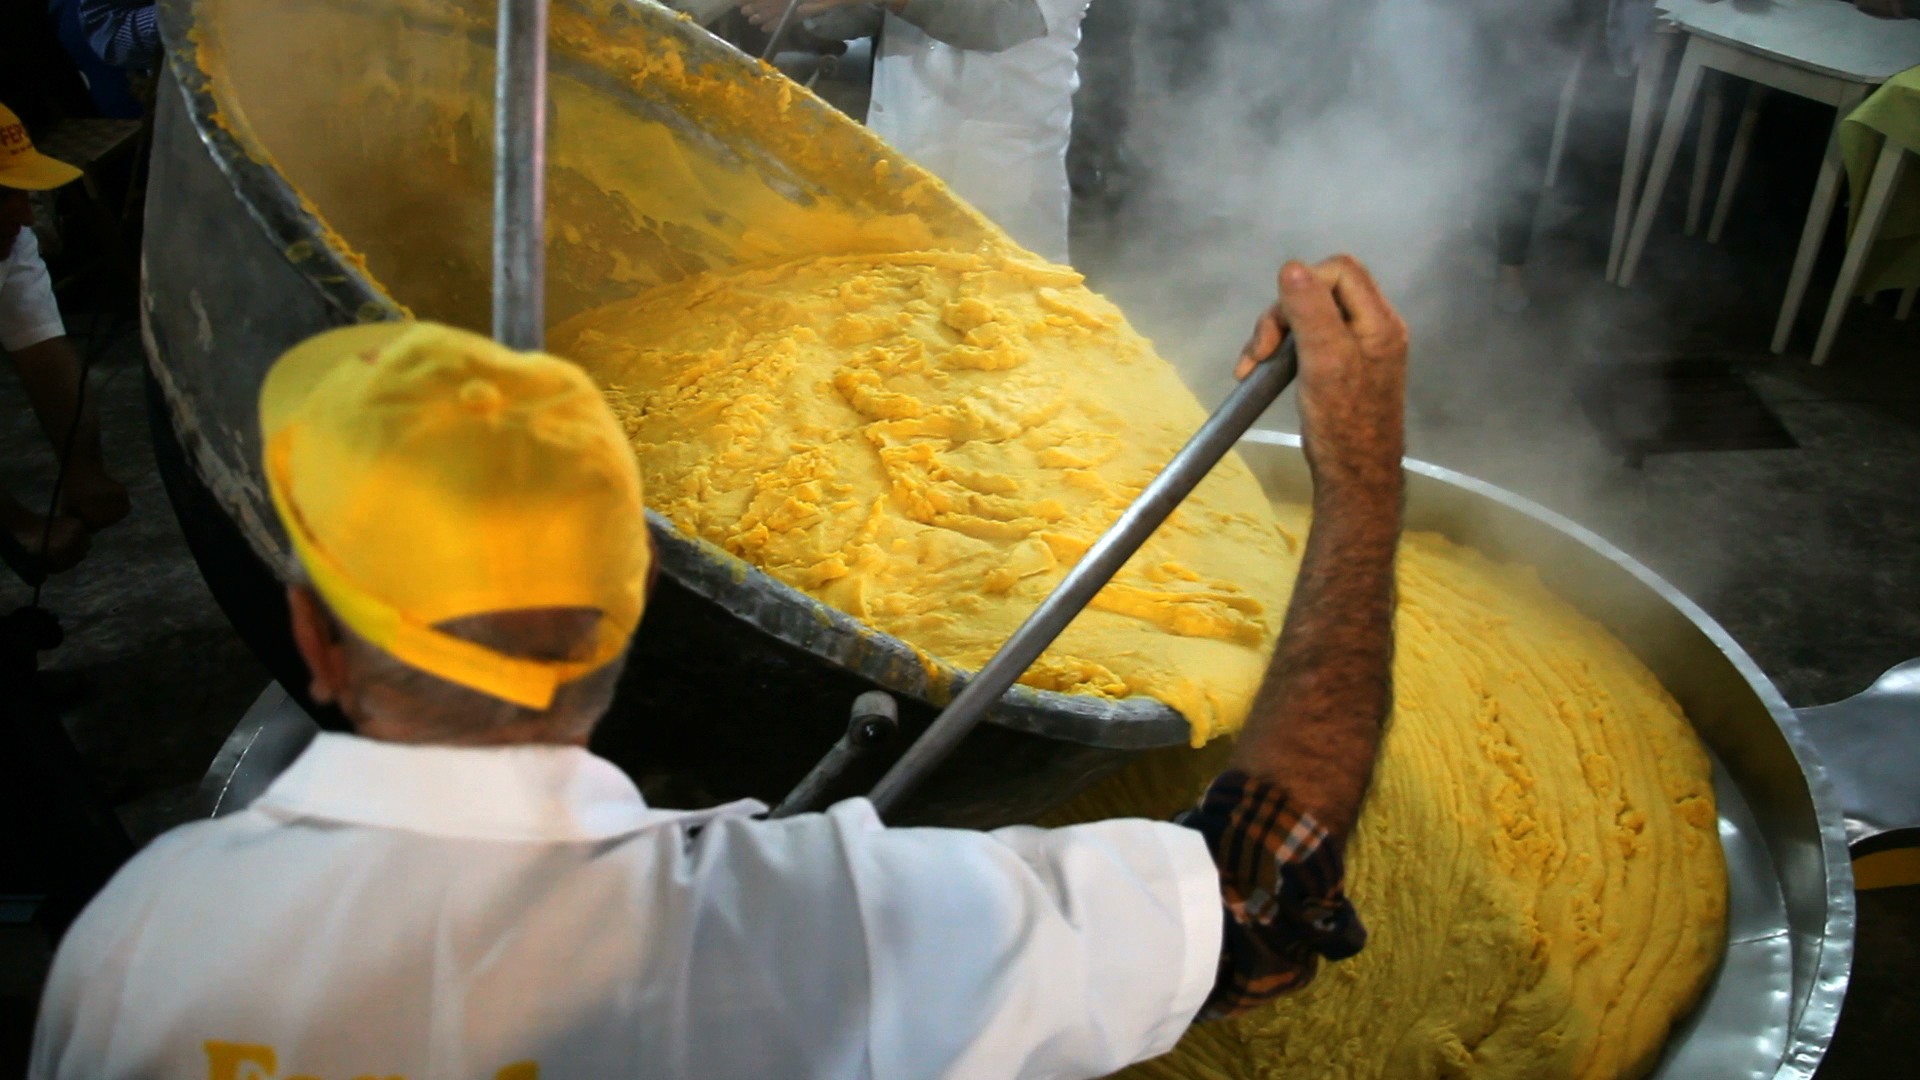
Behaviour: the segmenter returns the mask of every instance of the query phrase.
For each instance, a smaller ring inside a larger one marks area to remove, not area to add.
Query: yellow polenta
[[[1726,886],[1707,757],[1677,707],[1649,672],[1609,633],[1546,591],[1527,568],[1499,565],[1433,534],[1406,536],[1400,554],[1394,713],[1364,813],[1348,851],[1350,892],[1372,936],[1358,958],[1325,966],[1311,986],[1247,1017],[1195,1027],[1173,1053],[1123,1073],[1132,1080],[1484,1077],[1514,1080],[1635,1077],[1652,1066],[1671,1023],[1695,1001],[1723,950]],[[1138,814],[1163,817],[1188,804],[1221,765],[1230,744],[1224,738],[1205,749],[1160,751],[1065,807],[1057,821]],[[1305,511],[1281,507],[1282,528],[1304,538]]]
[[[829,604],[964,670],[982,665],[1205,418],[1192,394],[1113,305],[1085,288],[1078,273],[1011,252],[823,256],[700,275],[576,317],[554,330],[550,348],[583,363],[607,389],[638,451],[650,504],[689,534],[704,538]],[[1236,455],[1223,462],[1042,658],[1023,681],[1068,693],[1153,696],[1182,710],[1198,741],[1239,725],[1263,671],[1292,575],[1287,544],[1256,481]]]

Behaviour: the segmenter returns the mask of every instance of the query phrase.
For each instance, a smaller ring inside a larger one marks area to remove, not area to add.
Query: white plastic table
[[[1920,20],[1881,21],[1837,0],[1664,0],[1659,7],[1672,33],[1656,36],[1643,61],[1619,203],[1609,277],[1624,287],[1631,284],[1705,72],[1710,69],[1834,106],[1837,112],[1771,344],[1774,353],[1784,351],[1836,199],[1842,172],[1837,143],[1838,124],[1880,82],[1920,62]],[[1652,101],[1676,35],[1687,43],[1643,192],[1634,198]],[[1717,237],[1745,149],[1745,139],[1738,136],[1710,235]],[[1704,183],[1704,160],[1698,163],[1689,217],[1697,220]],[[1742,134],[1749,138],[1759,99],[1754,94],[1742,119]],[[1629,212],[1633,222],[1622,253],[1620,242]],[[1703,149],[1710,145],[1710,132],[1702,137]]]

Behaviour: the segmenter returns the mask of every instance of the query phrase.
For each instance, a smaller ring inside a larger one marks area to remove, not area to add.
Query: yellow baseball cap
[[[650,560],[640,478],[630,445],[597,388],[581,368],[547,354],[515,352],[479,335],[433,323],[388,322],[333,329],[298,344],[275,362],[262,387],[259,406],[267,477],[274,505],[315,588],[348,628],[407,663],[443,678],[525,707],[546,708],[556,688],[619,657],[641,616]],[[594,643],[579,657],[553,661],[508,655],[434,629],[443,620],[492,611],[582,606],[602,612]]]
[[[24,190],[47,190],[57,188],[79,178],[82,174],[78,168],[44,155],[35,150],[24,126],[10,109],[0,104],[0,186]]]

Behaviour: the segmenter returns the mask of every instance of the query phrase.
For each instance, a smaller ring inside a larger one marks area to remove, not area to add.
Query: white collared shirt
[[[352,1080],[369,1077],[415,1080],[744,1080],[1095,1077],[1171,1048],[1212,988],[1222,936],[1217,871],[1199,834],[1172,824],[1128,819],[1055,830],[1018,827],[991,832],[883,828],[865,799],[782,821],[757,820],[753,801],[693,813],[649,808],[622,771],[582,749],[538,745],[488,749],[408,746],[324,733],[247,811],[170,831],[137,856],[94,901],[62,942],[43,1000],[30,1075],[35,1080]]]

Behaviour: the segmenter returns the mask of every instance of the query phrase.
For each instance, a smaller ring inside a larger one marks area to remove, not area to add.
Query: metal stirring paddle
[[[540,350],[544,340],[545,240],[545,198],[548,0],[499,0],[496,47],[492,307],[493,337],[503,344],[518,350]]]
[[[949,755],[985,715],[1242,436],[1297,375],[1298,361],[1294,338],[1287,334],[1271,356],[1257,365],[1020,626],[880,780],[868,797],[882,817]],[[811,810],[850,757],[847,746],[838,745],[770,815],[778,818]]]

